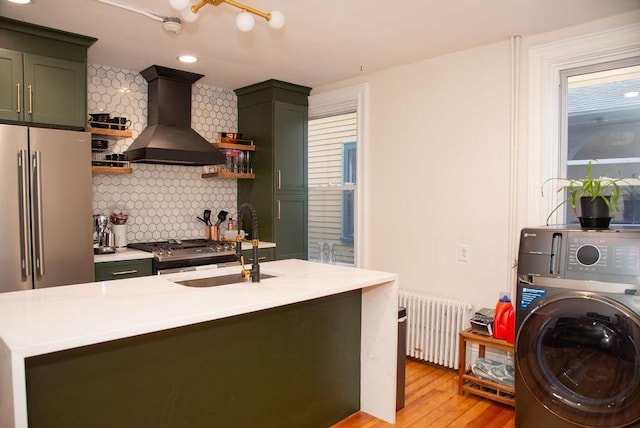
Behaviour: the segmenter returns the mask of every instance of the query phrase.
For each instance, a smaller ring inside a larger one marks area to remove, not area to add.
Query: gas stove
[[[177,269],[208,265],[214,265],[222,263],[237,261],[236,250],[236,243],[227,241],[218,241],[202,239],[192,239],[182,240],[174,239],[166,241],[139,243],[130,243],[127,247],[154,253],[153,256],[154,273],[162,273],[161,271],[169,269]]]

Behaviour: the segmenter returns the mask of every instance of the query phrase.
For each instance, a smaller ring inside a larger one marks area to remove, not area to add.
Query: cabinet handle
[[[281,182],[282,182],[281,177],[281,170],[277,170],[277,188],[279,191],[282,187]]]
[[[130,270],[126,270],[124,271],[112,272],[111,274],[112,276],[116,276],[125,275],[134,274],[138,273],[138,270],[134,269]]]
[[[261,261],[266,261],[267,259],[267,257],[265,256],[259,256],[258,259],[259,263]],[[250,263],[254,261],[253,257],[249,257],[251,258],[248,258],[248,262]]]
[[[17,113],[20,113],[21,111],[21,94],[20,83],[18,83],[17,86]]]
[[[276,217],[279,221],[281,217],[281,205],[280,200],[277,200],[277,215]]]
[[[29,100],[28,113],[28,114],[32,114],[32,106],[33,102],[32,97],[33,99],[32,89],[32,85],[28,85]]]

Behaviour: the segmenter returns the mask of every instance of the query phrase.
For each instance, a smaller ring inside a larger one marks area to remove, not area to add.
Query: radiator
[[[411,357],[451,368],[457,369],[459,365],[458,349],[459,345],[459,332],[469,327],[469,319],[471,315],[472,305],[466,302],[400,290],[399,295],[399,305],[407,308],[407,344],[406,355]]]

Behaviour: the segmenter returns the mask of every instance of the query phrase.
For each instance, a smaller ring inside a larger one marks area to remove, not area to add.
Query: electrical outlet
[[[460,245],[459,247],[459,251],[458,260],[461,261],[467,262],[469,259],[469,246],[467,245]]]

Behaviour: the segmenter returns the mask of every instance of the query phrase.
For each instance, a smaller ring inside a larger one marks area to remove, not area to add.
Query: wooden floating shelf
[[[215,148],[222,149],[242,150],[245,151],[255,151],[255,146],[253,145],[234,144],[234,143],[221,142],[219,143],[212,143]]]
[[[108,137],[121,138],[128,138],[132,137],[132,130],[119,130],[104,128],[96,128],[88,127],[88,132],[94,135],[99,135]]]
[[[117,175],[128,174],[132,174],[132,167],[119,167],[97,166],[92,166],[92,175],[108,174]]]
[[[218,172],[206,173],[202,174],[202,178],[221,178],[242,179],[255,179],[255,174],[249,173],[237,173],[229,172],[221,171],[223,172]]]
[[[221,138],[220,143],[243,144],[241,145],[254,145],[254,141],[253,140],[241,139]]]

